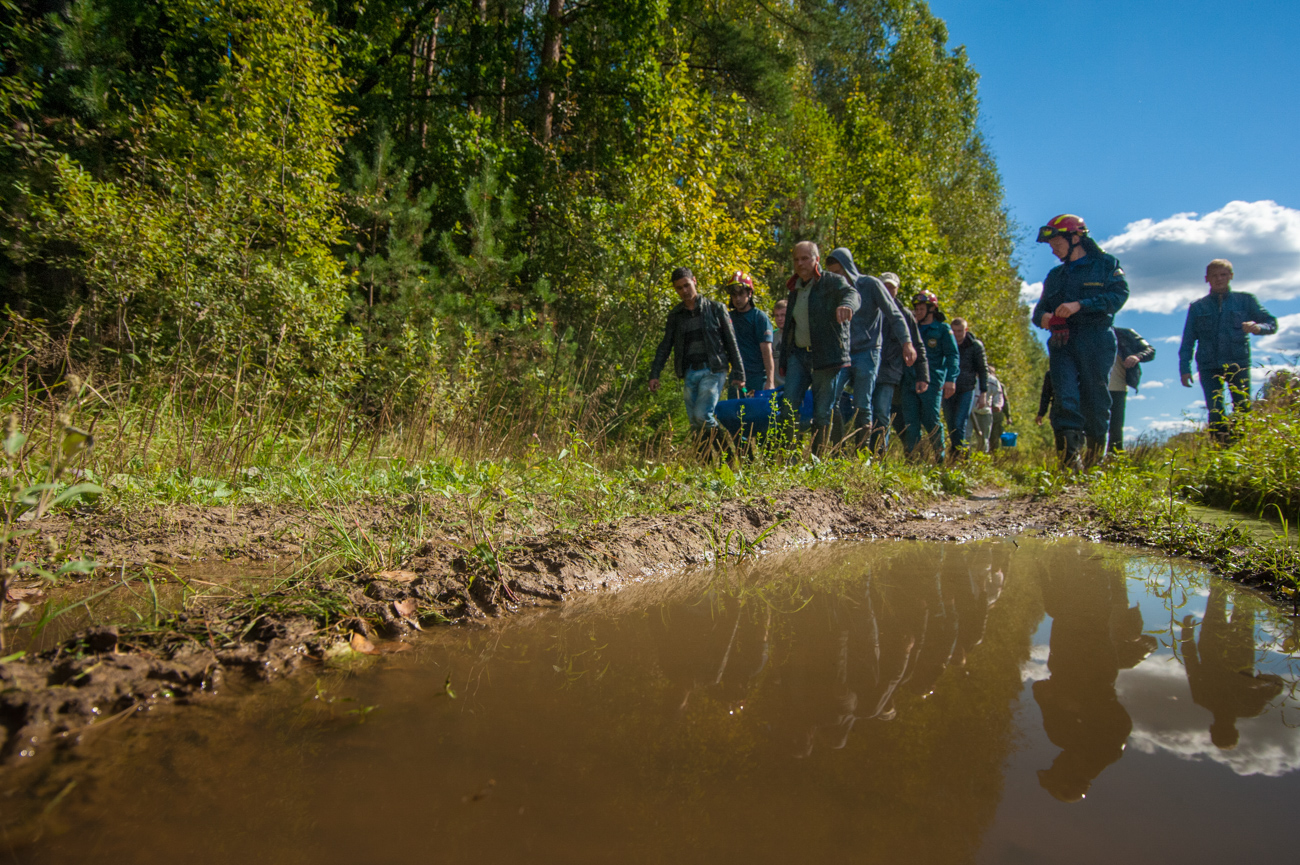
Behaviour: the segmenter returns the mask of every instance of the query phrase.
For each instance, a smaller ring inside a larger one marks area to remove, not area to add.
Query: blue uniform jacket
[[[960,350],[948,324],[936,320],[926,325],[918,325],[919,334],[925,346],[929,369],[929,379],[931,388],[940,387],[947,382],[955,382],[960,372]],[[904,379],[912,381],[916,380],[916,366],[904,369]]]
[[[1252,294],[1230,290],[1224,295],[1210,294],[1190,304],[1179,350],[1180,374],[1190,374],[1194,347],[1197,370],[1216,369],[1232,365],[1247,369],[1251,363],[1250,336],[1241,329],[1244,321],[1253,321],[1260,325],[1262,334],[1271,334],[1277,331],[1277,319],[1263,308]]]
[[[1059,265],[1051,270],[1045,280],[1042,294],[1034,310],[1032,320],[1034,325],[1041,327],[1043,314],[1053,313],[1061,303],[1080,302],[1081,310],[1067,319],[1071,330],[1084,327],[1107,328],[1112,326],[1114,316],[1128,300],[1129,289],[1122,267],[1114,256],[1103,254],[1089,254],[1075,261]]]

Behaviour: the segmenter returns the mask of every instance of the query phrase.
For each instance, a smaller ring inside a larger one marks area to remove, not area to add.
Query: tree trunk
[[[562,45],[562,26],[563,0],[548,0],[545,36],[541,59],[539,102],[539,111],[537,137],[544,143],[549,142],[553,134],[554,109],[556,100],[555,83],[558,76]]]

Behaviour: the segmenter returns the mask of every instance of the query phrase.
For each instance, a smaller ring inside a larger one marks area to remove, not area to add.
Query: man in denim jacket
[[[1208,429],[1213,440],[1221,444],[1230,443],[1229,423],[1224,411],[1223,389],[1225,385],[1231,390],[1234,412],[1249,411],[1251,353],[1249,335],[1275,334],[1278,321],[1249,293],[1231,291],[1233,268],[1228,260],[1214,259],[1207,267],[1205,280],[1210,286],[1210,294],[1189,305],[1179,353],[1181,381],[1185,387],[1192,387],[1191,365],[1194,353],[1208,415]]]

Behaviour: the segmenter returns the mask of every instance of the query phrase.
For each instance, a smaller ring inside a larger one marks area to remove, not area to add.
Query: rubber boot
[[[1105,448],[1104,441],[1087,437],[1083,461],[1084,468],[1089,469],[1099,464],[1106,452]]]
[[[1084,434],[1077,430],[1064,430],[1065,447],[1062,456],[1062,468],[1073,471],[1083,471],[1083,466]]]

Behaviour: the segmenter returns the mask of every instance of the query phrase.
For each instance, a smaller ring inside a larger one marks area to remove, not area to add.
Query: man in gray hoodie
[[[879,455],[885,452],[891,427],[891,415],[899,415],[900,409],[895,402],[896,390],[901,384],[905,368],[914,367],[916,372],[916,388],[918,393],[928,389],[929,376],[926,350],[912,311],[897,300],[901,280],[896,274],[885,272],[880,278],[908,327],[910,342],[913,351],[909,357],[906,347],[893,340],[885,340],[881,350],[881,359],[873,396],[873,426],[870,444],[872,451]]]
[[[872,401],[881,356],[882,338],[899,344],[905,362],[909,365],[915,361],[916,354],[906,320],[881,281],[873,276],[859,273],[849,249],[841,247],[831,251],[827,261],[827,270],[845,277],[859,294],[861,306],[850,321],[850,365],[846,370],[845,383],[851,384],[853,392],[850,421],[855,432],[855,448],[866,446],[873,421]]]

